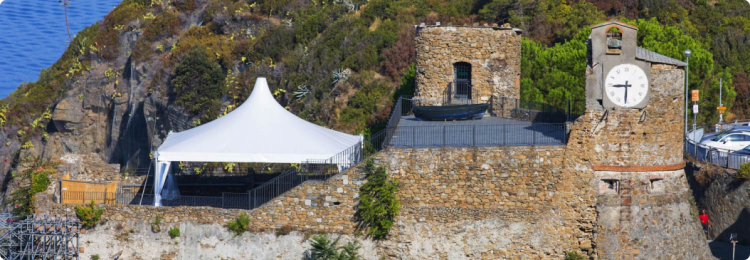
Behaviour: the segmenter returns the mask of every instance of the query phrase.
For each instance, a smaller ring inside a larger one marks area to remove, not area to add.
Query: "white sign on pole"
[[[693,104],[693,109],[692,109],[694,114],[697,114],[699,110],[698,106],[697,104]]]

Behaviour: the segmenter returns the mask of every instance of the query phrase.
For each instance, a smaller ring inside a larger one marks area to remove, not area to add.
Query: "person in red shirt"
[[[709,222],[709,218],[705,211],[705,209],[704,208],[701,212],[701,213],[699,216],[700,221],[702,225],[704,233],[706,234],[708,233],[708,229],[710,226]]]

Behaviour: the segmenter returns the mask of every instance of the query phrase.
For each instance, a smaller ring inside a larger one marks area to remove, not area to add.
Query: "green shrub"
[[[145,60],[157,56],[151,46],[155,42],[170,36],[178,34],[181,26],[181,22],[175,13],[167,11],[159,14],[144,29],[142,37],[139,38],[133,49],[133,58],[137,60]]]
[[[99,222],[104,211],[104,209],[100,208],[96,208],[94,200],[92,200],[90,204],[85,206],[76,206],[75,209],[76,214],[84,228],[92,228],[96,226]]]
[[[201,47],[195,46],[181,59],[177,66],[174,76],[171,81],[172,88],[172,92],[175,102],[193,115],[205,114],[208,110],[217,110],[220,105],[219,100],[225,92],[225,86],[224,84],[225,76],[219,64],[209,58],[208,54]]]
[[[55,163],[39,158],[33,158],[31,159],[25,159],[22,163],[25,169],[13,176],[20,185],[11,195],[9,202],[9,204],[14,205],[13,212],[18,218],[23,218],[32,213],[34,209],[34,197],[37,193],[45,191],[51,183],[49,176],[55,173]]]
[[[741,164],[740,167],[737,172],[737,177],[743,179],[749,179],[750,177],[750,163],[743,163],[745,164]]]
[[[389,176],[384,166],[375,166],[373,160],[368,160],[363,169],[367,177],[367,182],[363,184],[360,190],[360,202],[358,206],[358,216],[362,222],[363,227],[369,228],[368,233],[376,239],[384,239],[393,225],[395,216],[399,213],[400,202],[396,199],[396,194],[398,190],[398,184],[396,180],[389,180]]]
[[[168,233],[170,237],[171,238],[173,239],[180,236],[180,231],[179,227],[173,227],[169,229]]]
[[[230,231],[234,232],[236,237],[237,236],[243,234],[246,230],[249,224],[250,220],[249,216],[248,216],[244,213],[240,213],[240,214],[235,220],[231,221],[228,222],[226,226]]]
[[[160,226],[162,219],[161,217],[157,215],[155,218],[155,220],[151,223],[152,231],[157,233],[161,231],[160,228]]]
[[[584,256],[583,256],[577,252],[573,251],[569,252],[567,252],[565,256],[565,260],[585,260],[588,259]]]
[[[361,246],[355,241],[351,242],[339,247],[338,244],[340,237],[339,237],[332,241],[329,239],[327,233],[322,235],[314,235],[312,238],[310,253],[310,257],[307,259],[314,260],[357,260],[361,259],[358,255],[357,251]]]
[[[91,256],[91,260],[98,260],[100,259],[100,255],[96,254],[95,254]]]

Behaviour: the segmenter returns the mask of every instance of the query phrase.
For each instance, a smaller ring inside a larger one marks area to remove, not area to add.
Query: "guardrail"
[[[565,124],[561,123],[556,124],[546,123],[527,123],[525,124],[470,125],[415,126],[399,126],[388,146],[394,148],[416,148],[439,147],[476,147],[499,146],[526,146],[549,145],[565,145],[567,141],[567,133]]]
[[[697,161],[713,164],[722,167],[732,169],[739,169],[740,165],[747,163],[750,163],[750,155],[735,154],[730,152],[713,149],[692,143],[686,140],[686,153]]]

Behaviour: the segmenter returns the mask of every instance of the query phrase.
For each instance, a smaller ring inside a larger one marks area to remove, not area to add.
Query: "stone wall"
[[[374,159],[380,164],[388,167],[392,175],[402,185],[397,195],[403,205],[389,239],[377,244],[383,257],[425,259],[558,259],[567,251],[577,251],[593,254],[592,242],[595,216],[593,192],[579,174],[564,167],[564,146],[546,147],[435,148],[427,149],[389,149],[376,155]],[[365,178],[356,167],[326,181],[306,182],[255,210],[233,210],[204,207],[166,207],[105,205],[104,221],[134,225],[152,222],[157,215],[163,218],[163,228],[182,223],[223,225],[245,211],[251,218],[251,227],[255,230],[276,230],[288,225],[299,231],[350,234],[357,233],[357,223],[354,217],[359,190]],[[38,211],[59,214],[72,213],[74,205],[42,204]]]
[[[691,195],[688,188],[684,172],[682,169],[674,171],[652,172],[596,172],[597,179],[619,179],[618,190],[612,193],[606,193],[607,187],[603,187],[597,198],[597,248],[600,257],[607,259],[628,259],[632,257],[639,259],[710,259],[710,255],[696,215],[688,199]]]
[[[577,119],[571,132],[568,148],[572,154],[579,154],[586,160],[588,165],[597,166],[659,166],[679,164],[683,162],[682,147],[684,105],[682,84],[675,84],[675,82],[684,82],[684,71],[673,66],[661,65],[654,65],[651,70],[651,88],[652,96],[648,106],[644,109],[619,109],[615,110],[593,109],[587,109],[586,113]]]
[[[358,175],[358,169],[352,169],[344,173],[335,176],[327,181],[310,181],[296,187],[279,197],[254,210],[222,209],[207,207],[162,207],[123,205],[100,205],[106,209],[102,218],[106,220],[123,221],[132,223],[146,219],[153,220],[157,216],[162,217],[165,225],[178,223],[185,221],[207,224],[213,223],[222,224],[232,220],[243,211],[251,217],[250,227],[256,230],[269,230],[278,229],[287,225],[293,226],[297,230],[306,230],[329,233],[354,233],[356,226],[353,220],[355,200],[358,196],[362,180],[351,178],[352,174]],[[75,205],[69,204],[51,204],[38,209],[41,213],[63,214],[73,211]]]
[[[581,176],[586,176],[596,193],[596,204],[597,222],[595,245],[598,257],[605,259],[709,259],[710,255],[699,225],[691,214],[690,194],[683,170],[682,135],[684,106],[683,93],[684,70],[673,66],[656,64],[651,66],[651,98],[645,109],[626,109],[604,110],[601,105],[587,104],[587,112],[577,119],[571,130],[567,151],[567,166],[577,170]]]
[[[466,62],[472,64],[471,79],[472,88],[478,93],[478,97],[471,97],[480,102],[489,102],[492,96],[499,97],[520,98],[520,90],[521,36],[514,29],[507,27],[451,26],[419,26],[416,40],[417,67],[416,84],[416,99],[427,105],[433,104],[442,105],[445,90],[453,83],[455,74],[453,64],[459,62]]]
[[[594,223],[594,195],[585,179],[564,166],[565,147],[553,146],[547,147],[432,148],[418,149],[391,149],[384,151],[379,163],[388,167],[400,186],[399,196],[402,206],[398,221],[387,244],[390,254],[425,259],[558,259],[567,251],[577,251],[594,255],[592,247]],[[427,240],[419,237],[432,238]]]

